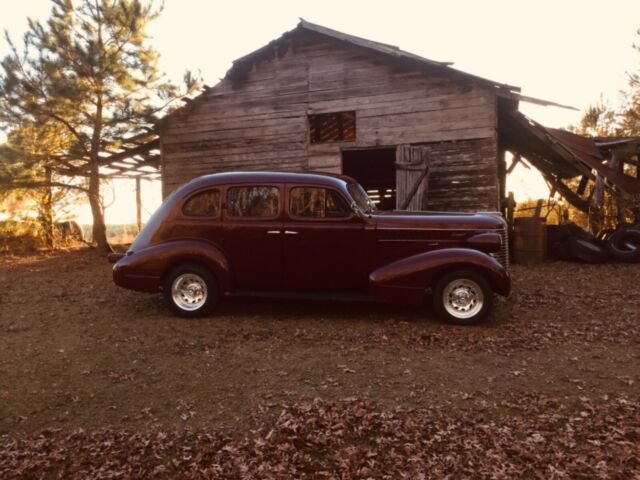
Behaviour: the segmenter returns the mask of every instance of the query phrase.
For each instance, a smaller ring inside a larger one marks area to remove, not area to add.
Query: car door
[[[227,187],[225,194],[224,215],[224,248],[229,259],[230,267],[234,280],[234,288],[238,290],[280,290],[282,286],[283,245],[282,224],[282,197],[283,185],[240,185]]]
[[[367,251],[364,234],[365,222],[351,210],[345,196],[338,191],[328,187],[300,185],[287,185],[287,210],[284,221],[284,281],[284,286],[288,290],[327,292],[365,292],[368,286]]]

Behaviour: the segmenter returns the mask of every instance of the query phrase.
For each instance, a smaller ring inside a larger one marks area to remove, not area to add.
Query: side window
[[[350,210],[342,198],[334,190],[311,187],[296,187],[291,190],[289,209],[291,216],[307,218],[342,218],[346,217],[350,214]]]
[[[220,209],[220,194],[219,190],[215,189],[199,193],[187,200],[184,205],[182,211],[184,215],[189,216],[216,217],[219,213]]]
[[[279,208],[279,189],[271,186],[251,186],[247,187],[233,187],[228,189],[227,194],[226,213],[231,217],[277,217]]]

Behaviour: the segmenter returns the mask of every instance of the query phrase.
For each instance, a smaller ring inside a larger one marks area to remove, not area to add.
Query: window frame
[[[271,221],[276,220],[281,217],[283,208],[283,189],[281,184],[245,183],[247,184],[237,184],[227,185],[224,192],[224,200],[222,204],[222,210],[224,213],[224,219],[230,221]],[[273,216],[236,216],[229,214],[228,208],[229,204],[229,191],[235,188],[252,188],[257,187],[275,188],[278,193],[278,204],[276,214]]]
[[[223,189],[219,186],[211,186],[204,188],[200,189],[194,192],[190,192],[183,200],[180,208],[180,215],[184,218],[188,219],[205,220],[217,219],[221,218],[224,204],[222,194],[223,196]],[[188,202],[199,195],[216,190],[217,190],[219,194],[218,203],[218,211],[216,215],[195,215],[187,214],[184,210]]]
[[[355,215],[350,206],[350,203],[343,192],[335,188],[326,185],[304,184],[289,184],[287,190],[287,200],[286,215],[288,219],[297,221],[310,222],[344,222],[352,219]],[[315,188],[333,191],[346,204],[348,211],[344,217],[305,217],[292,214],[291,207],[292,191],[296,188]]]
[[[307,113],[307,132],[308,140],[310,145],[336,144],[345,143],[352,143],[357,141],[357,110],[343,110],[330,112],[314,113]],[[317,122],[321,116],[328,116],[333,115],[338,118],[337,123],[338,128],[342,133],[343,138],[334,140],[323,141],[314,139],[320,136]],[[343,123],[343,114],[353,114],[353,138],[344,138],[345,129]],[[311,133],[316,132],[315,136]]]

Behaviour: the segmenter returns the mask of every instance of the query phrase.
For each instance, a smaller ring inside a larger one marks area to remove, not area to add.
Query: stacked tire
[[[560,260],[569,261],[574,261],[584,263],[601,263],[607,261],[609,257],[605,243],[594,236],[577,225],[572,223],[568,223],[561,225],[548,225],[547,238],[548,257]]]
[[[634,225],[621,225],[614,231],[608,234],[606,240],[606,246],[609,256],[615,260],[625,262],[640,262],[640,225],[636,224]]]
[[[559,225],[548,225],[547,230],[547,238],[548,258],[586,263],[601,263],[607,261],[640,262],[640,224],[618,226],[615,230],[601,232],[597,237],[573,223]]]

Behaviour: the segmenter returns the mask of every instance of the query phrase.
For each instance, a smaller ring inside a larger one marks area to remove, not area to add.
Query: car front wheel
[[[445,274],[437,283],[433,292],[433,304],[436,314],[442,319],[450,323],[461,325],[471,325],[479,323],[487,317],[491,310],[493,301],[493,289],[485,277],[471,270],[457,270]]]
[[[210,313],[218,302],[218,290],[215,278],[209,270],[201,265],[194,263],[186,263],[179,265],[170,271],[165,278],[163,290],[166,302],[174,313],[180,316],[188,318],[202,317]]]

